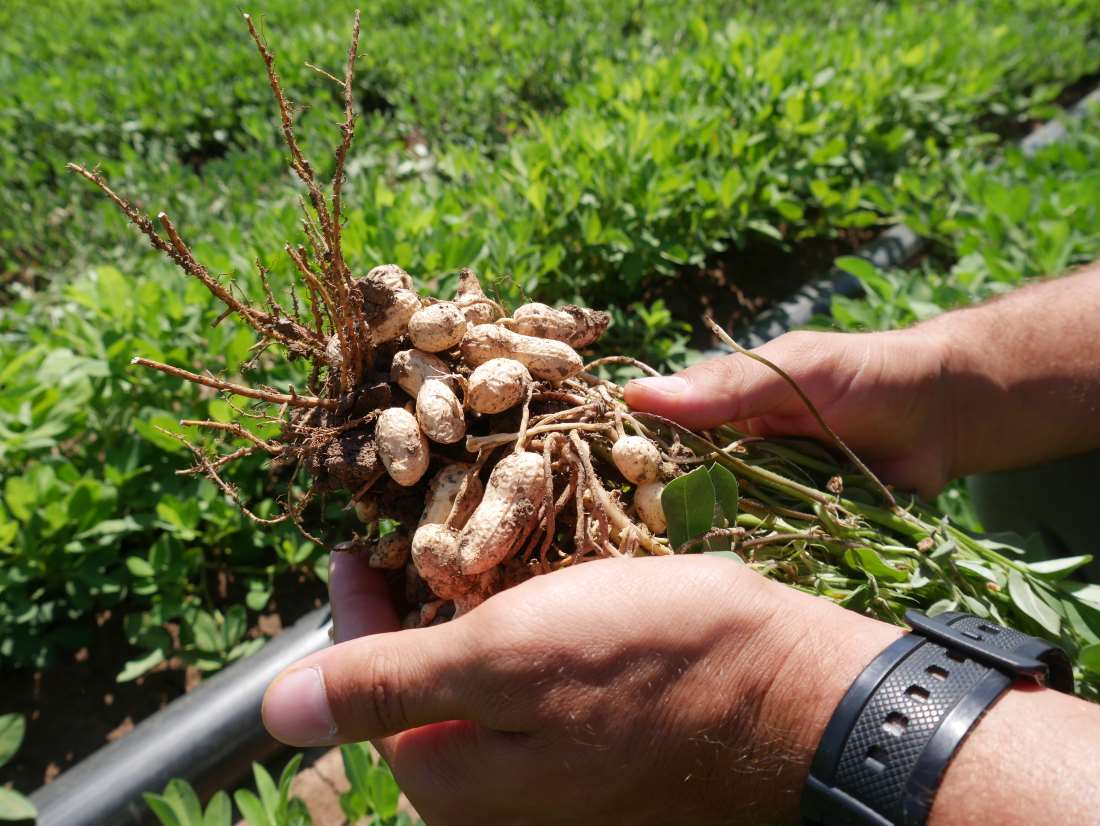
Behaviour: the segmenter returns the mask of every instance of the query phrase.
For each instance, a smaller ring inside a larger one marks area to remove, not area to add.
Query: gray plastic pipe
[[[161,792],[171,778],[188,779],[203,798],[244,776],[253,761],[266,759],[282,747],[264,730],[260,717],[261,699],[268,684],[283,668],[329,644],[330,613],[327,607],[312,611],[251,656],[228,667],[142,722],[123,738],[100,749],[30,796],[39,813],[37,826],[110,826],[147,823],[152,817],[141,796],[146,792]]]

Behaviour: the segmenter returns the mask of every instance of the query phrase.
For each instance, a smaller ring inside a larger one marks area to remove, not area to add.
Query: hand
[[[343,556],[332,580],[338,645],[301,661],[272,684],[265,699],[264,721],[274,736],[296,746],[374,739],[415,807],[431,826],[517,824],[793,823],[808,764],[829,715],[857,673],[900,631],[769,581],[728,560],[697,556],[594,561],[536,578],[497,595],[463,617],[443,625],[352,639],[357,634],[397,628],[378,578],[361,560]]]
[[[953,405],[944,379],[945,352],[936,336],[908,331],[862,334],[795,332],[781,336],[756,351],[787,371],[845,443],[885,481],[931,498],[955,475],[956,428],[952,418]],[[708,428],[730,422],[741,431],[758,436],[805,436],[821,439],[828,438],[790,386],[771,369],[742,355],[734,354],[699,363],[673,376],[635,380],[626,385],[626,402],[635,409],[656,413],[693,428]]]

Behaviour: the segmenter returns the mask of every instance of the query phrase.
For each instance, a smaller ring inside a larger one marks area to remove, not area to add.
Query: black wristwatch
[[[937,789],[950,760],[980,717],[1017,679],[1029,678],[1066,693],[1073,693],[1072,666],[1065,652],[1048,642],[964,613],[946,613],[933,618],[909,610],[905,617],[913,632],[896,640],[863,671],[841,701],[828,724],[815,755],[801,801],[802,826],[922,826],[927,818]]]

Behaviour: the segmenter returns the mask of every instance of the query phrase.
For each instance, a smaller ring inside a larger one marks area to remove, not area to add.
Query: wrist
[[[959,310],[935,318],[904,331],[920,341],[934,363],[938,365],[938,375],[929,395],[938,411],[938,434],[948,479],[953,479],[988,469],[989,463],[986,457],[991,447],[999,441],[993,434],[999,402],[1000,389],[989,371],[988,338],[975,323],[966,310]],[[975,341],[980,345],[975,351]]]
[[[773,781],[759,786],[760,799],[755,807],[767,823],[797,823],[800,796],[815,752],[827,724],[842,697],[865,667],[893,641],[903,634],[905,630],[860,615],[813,596],[768,581],[767,586],[783,592],[780,613],[784,621],[769,628],[768,657],[760,656],[759,663],[774,663],[771,674],[760,675],[770,682],[761,702],[757,721],[749,735],[758,746],[782,751]]]

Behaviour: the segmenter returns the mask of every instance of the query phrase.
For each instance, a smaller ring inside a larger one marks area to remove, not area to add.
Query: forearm
[[[944,368],[941,403],[950,407],[955,476],[1019,467],[1100,447],[1100,261],[1074,274],[1026,287],[983,305],[949,313],[913,328],[914,334],[929,337],[942,349]]]
[[[1095,706],[1052,690],[1014,690],[1010,690],[996,703],[968,737],[950,765],[935,800],[929,821],[930,826],[959,826],[976,823],[1021,824],[1050,823],[1077,824],[1092,822],[1100,808],[1100,787],[1094,782],[1094,763],[1100,751],[1100,714]]]

